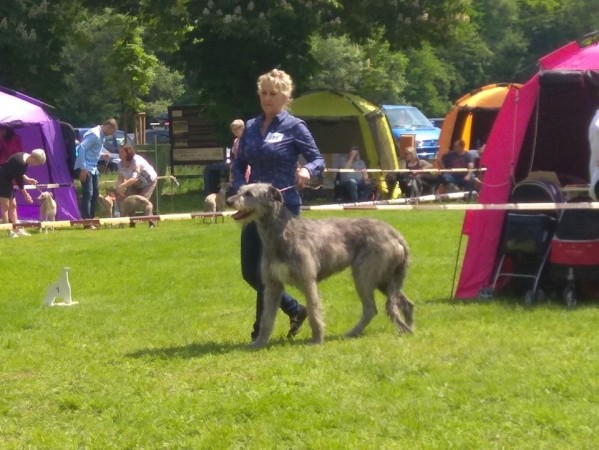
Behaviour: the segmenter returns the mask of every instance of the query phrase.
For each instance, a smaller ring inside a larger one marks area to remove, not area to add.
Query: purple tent
[[[37,100],[17,92],[0,89],[0,123],[11,125],[21,139],[25,153],[37,148],[44,149],[47,155],[47,163],[41,166],[32,167],[28,169],[27,175],[38,180],[41,184],[60,184],[61,187],[51,189],[57,203],[57,220],[75,220],[80,219],[76,193],[67,164],[67,153],[59,121],[51,117],[44,109],[45,104]],[[36,199],[38,191],[29,191],[34,200],[34,204],[27,204],[18,191],[16,194],[19,219],[24,220],[39,220],[39,204]]]

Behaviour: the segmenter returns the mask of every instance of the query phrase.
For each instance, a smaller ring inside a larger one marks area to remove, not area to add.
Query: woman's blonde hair
[[[245,126],[244,121],[240,119],[236,119],[232,121],[230,125],[230,129],[233,131],[240,128],[244,128]]]
[[[274,69],[269,72],[262,75],[258,78],[257,86],[259,94],[262,89],[263,83],[267,82],[267,81],[271,83],[276,91],[284,95],[290,100],[293,92],[294,87],[293,82],[291,78],[284,70]]]
[[[31,152],[31,156],[32,156],[37,160],[39,164],[44,164],[46,161],[46,154],[44,150],[42,149],[35,149]]]
[[[417,155],[415,147],[411,146],[409,146],[405,148],[405,150],[406,156],[410,154],[414,156],[418,156]]]

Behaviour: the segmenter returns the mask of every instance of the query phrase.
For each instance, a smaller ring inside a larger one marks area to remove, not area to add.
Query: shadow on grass
[[[224,342],[208,341],[206,342],[196,342],[185,345],[157,348],[148,348],[125,354],[126,357],[135,358],[164,359],[186,359],[197,358],[210,355],[220,355],[238,351],[257,352],[264,350],[251,347],[249,343]],[[288,339],[281,337],[276,339],[271,339],[269,343],[265,348],[276,347],[287,347],[301,345],[312,345],[309,337],[302,339]],[[348,338],[342,335],[327,335],[324,342],[344,341],[351,342],[353,338]]]
[[[504,295],[500,297],[489,299],[450,299],[446,297],[428,300],[426,303],[435,304],[455,305],[464,306],[473,306],[496,305],[511,310],[524,307],[524,308],[533,310],[537,308],[553,309],[560,308],[569,310],[582,309],[596,309],[599,305],[596,299],[582,298],[578,300],[576,306],[568,307],[557,294],[552,293],[548,297],[542,300],[538,300],[529,305],[526,304],[524,295],[519,296],[515,295]]]

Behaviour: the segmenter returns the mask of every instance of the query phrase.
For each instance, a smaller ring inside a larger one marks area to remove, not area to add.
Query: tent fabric
[[[368,168],[377,168],[394,170],[399,168],[398,160],[394,140],[388,121],[379,107],[359,96],[354,94],[332,90],[317,90],[303,94],[292,101],[288,108],[291,113],[305,121],[328,165],[331,165],[333,156],[346,154],[349,148],[356,143],[362,150],[362,156]],[[383,193],[387,191],[383,176],[381,175],[378,183],[382,187]]]
[[[45,149],[47,157],[46,164],[29,168],[27,174],[42,184],[53,183],[69,185],[52,189],[57,205],[57,220],[73,220],[80,219],[76,193],[67,164],[67,155],[59,121],[52,118],[43,107],[43,103],[20,93],[0,90],[0,123],[11,125],[22,142],[23,150],[27,152],[37,148]],[[19,220],[39,220],[39,203],[36,198],[37,191],[29,191],[35,202],[31,205],[26,203],[19,192],[16,193]]]
[[[439,147],[438,160],[451,149],[451,143],[457,139],[465,139],[467,149],[479,148],[487,139],[498,112],[502,105],[507,94],[511,88],[521,86],[520,84],[508,83],[497,83],[484,86],[465,95],[455,102],[454,106],[445,117],[439,139]]]
[[[510,88],[489,136],[482,163],[487,169],[479,201],[484,204],[508,202],[512,186],[526,177],[534,170],[555,171],[563,185],[571,180],[575,182],[588,182],[588,163],[589,149],[587,139],[588,123],[595,109],[599,108],[599,97],[596,93],[596,85],[587,80],[595,79],[587,74],[596,72],[599,68],[599,47],[597,43],[583,48],[575,41],[540,59],[540,70],[521,88]],[[482,288],[490,285],[497,260],[505,211],[473,211],[466,214],[464,228],[469,237],[455,297],[462,299],[476,298]],[[548,72],[554,74],[563,73],[549,83],[544,80]],[[571,70],[578,71],[579,82],[571,83]]]

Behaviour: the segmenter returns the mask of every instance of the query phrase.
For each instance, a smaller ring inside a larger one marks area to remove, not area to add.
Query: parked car
[[[126,143],[131,144],[135,144],[135,135],[132,133],[126,133],[122,130],[117,130],[114,135],[108,136],[105,138],[101,155],[98,161],[98,166],[100,169],[117,170],[120,159],[118,152],[119,148]],[[75,128],[78,143],[80,142],[84,135],[90,128]]]
[[[145,131],[145,141],[147,145],[160,144],[158,145],[170,144],[170,134],[169,129],[162,129],[156,128],[154,129],[149,129]]]
[[[382,109],[389,122],[394,138],[398,140],[401,135],[415,135],[415,140],[416,148],[419,158],[427,160],[434,159],[439,149],[438,141],[441,129],[432,124],[430,120],[416,107],[407,105],[382,105]]]
[[[446,119],[443,117],[441,118],[429,118],[429,119],[433,125],[441,129],[444,121]]]

